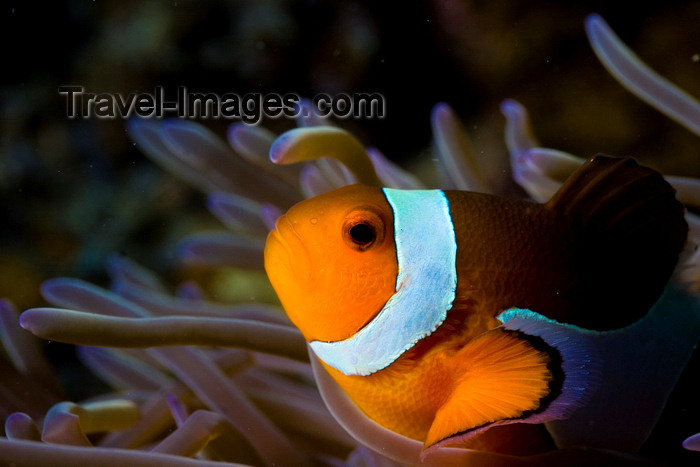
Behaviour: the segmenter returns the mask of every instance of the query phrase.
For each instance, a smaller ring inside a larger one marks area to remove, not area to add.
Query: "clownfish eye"
[[[349,234],[352,239],[356,244],[361,245],[368,244],[374,241],[376,235],[373,228],[367,224],[361,223],[353,226],[349,229]]]
[[[367,250],[382,243],[384,236],[384,223],[379,215],[372,210],[365,209],[354,211],[347,216],[344,223],[342,235],[345,242],[349,247],[357,251],[362,252]]]

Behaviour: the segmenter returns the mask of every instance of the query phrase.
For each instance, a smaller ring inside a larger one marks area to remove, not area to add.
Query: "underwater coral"
[[[679,425],[688,431],[647,453],[644,446],[656,423],[664,423],[664,398],[649,410],[647,424],[620,434],[617,423],[598,435],[634,437],[631,450],[599,445],[593,433],[591,444],[573,445],[532,458],[516,458],[502,454],[440,447],[421,460],[422,444],[377,426],[354,407],[309,353],[303,339],[277,306],[253,301],[231,305],[213,301],[193,281],[182,284],[173,294],[158,276],[125,257],[114,256],[107,267],[111,282],[108,290],[77,279],[61,278],[44,282],[41,293],[55,308],[34,308],[19,315],[10,303],[0,303],[4,375],[1,384],[6,436],[0,439],[0,461],[14,465],[221,465],[414,465],[565,465],[602,462],[637,466],[693,458],[698,446],[699,418],[690,417]],[[228,130],[228,145],[208,129],[190,121],[130,120],[127,132],[138,148],[152,159],[208,195],[208,208],[228,229],[191,235],[180,244],[180,254],[188,263],[262,270],[263,241],[279,215],[295,202],[352,183],[379,178],[382,185],[402,189],[423,188],[426,184],[373,148],[358,151],[355,139],[347,132],[329,127],[330,122],[303,118],[297,123],[314,134],[329,131],[331,146],[354,148],[343,162],[325,158],[299,163],[293,149],[275,155],[275,165],[268,160],[277,135],[263,128],[234,123]],[[650,70],[620,42],[600,17],[590,16],[585,23],[592,46],[608,70],[633,93],[700,136],[700,103]],[[513,178],[532,199],[544,202],[584,159],[542,146],[537,142],[525,107],[509,99],[500,108],[506,119],[505,136]],[[466,130],[448,104],[437,104],[431,115],[435,152],[443,187],[486,192],[500,191],[481,170],[483,163],[473,149]],[[44,339],[77,344],[79,359],[113,390],[78,403],[67,402],[35,339],[22,328]],[[667,177],[687,209],[691,244],[700,244],[700,218],[692,211],[700,207],[700,180],[682,177]],[[700,252],[690,250],[678,269],[676,281],[691,292],[700,288]],[[700,310],[696,294],[675,303],[661,302],[654,317],[669,307],[681,306],[689,315]],[[694,343],[678,359],[681,368],[690,358]],[[672,387],[679,375],[671,373],[664,382]],[[638,419],[618,420],[623,430]],[[51,405],[45,414],[31,408]],[[698,336],[690,325],[688,341]],[[30,398],[12,396],[28,393]]]

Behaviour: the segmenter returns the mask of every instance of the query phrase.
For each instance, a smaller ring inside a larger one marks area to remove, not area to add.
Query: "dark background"
[[[498,102],[511,96],[529,108],[537,134],[543,145],[586,156],[599,152],[633,156],[668,173],[700,176],[699,142],[696,137],[636,99],[613,80],[596,59],[587,42],[582,20],[595,11],[652,67],[694,95],[700,95],[700,4],[696,2],[647,2],[631,8],[604,1],[536,2],[488,2],[438,0],[404,3],[357,1],[103,1],[11,2],[2,8],[3,70],[0,80],[0,292],[23,308],[44,304],[38,293],[41,280],[67,274],[104,284],[103,262],[108,254],[118,251],[154,269],[175,283],[189,273],[174,257],[174,243],[187,232],[218,225],[204,209],[203,196],[157,168],[130,143],[122,119],[66,119],[65,98],[57,93],[59,85],[80,85],[93,92],[152,92],[157,85],[172,93],[180,85],[202,92],[291,92],[310,97],[320,92],[380,92],[386,97],[387,117],[381,120],[345,120],[340,123],[402,165],[427,157],[431,138],[429,112],[434,103],[445,100],[456,109],[470,131],[475,149],[492,159],[506,160]],[[278,119],[262,123],[278,132],[295,126],[292,120]],[[209,120],[202,122],[224,137],[229,121]]]

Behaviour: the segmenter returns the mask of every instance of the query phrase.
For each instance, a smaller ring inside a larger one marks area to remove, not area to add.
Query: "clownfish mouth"
[[[284,215],[278,219],[276,227],[268,236],[265,248],[265,260],[266,270],[271,274],[287,275],[295,278],[300,285],[308,284],[311,273],[311,266],[308,253],[304,244],[295,231],[293,225]]]

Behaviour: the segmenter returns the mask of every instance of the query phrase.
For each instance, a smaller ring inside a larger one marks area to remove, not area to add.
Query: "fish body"
[[[300,330],[330,374],[358,406],[374,421],[403,435],[423,441],[426,447],[457,442],[474,448],[489,433],[527,437],[531,425],[564,418],[587,403],[595,389],[597,366],[581,329],[602,331],[624,327],[641,319],[662,292],[674,268],[687,235],[683,206],[675,199],[674,191],[659,174],[630,160],[596,156],[575,172],[547,204],[461,191],[424,190],[410,191],[351,185],[297,204],[281,217],[266,243],[265,260],[266,271],[290,319]]]

